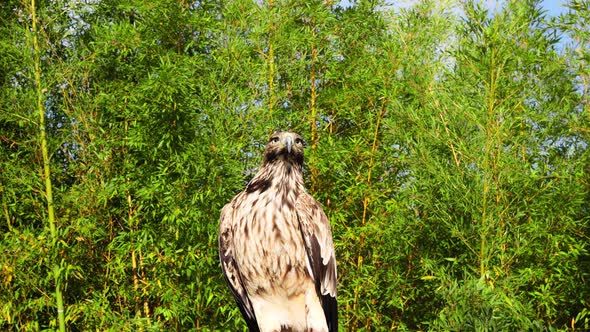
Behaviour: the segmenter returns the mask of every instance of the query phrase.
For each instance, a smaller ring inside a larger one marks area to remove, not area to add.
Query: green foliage
[[[350,331],[422,330],[558,330],[590,327],[590,289],[586,286],[590,271],[588,203],[590,199],[587,3],[571,0],[567,13],[553,19],[543,12],[538,1],[513,1],[490,12],[478,1],[446,2],[423,1],[404,9],[373,1],[354,1],[349,7],[329,1],[278,0],[249,2],[241,1],[41,1],[37,6],[40,73],[59,243],[52,247],[44,182],[30,16],[31,2],[7,1],[0,3],[0,201],[2,234],[0,264],[0,330],[46,331],[57,328],[56,280],[62,282],[67,330],[119,330],[238,331],[246,328],[221,275],[217,255],[217,231],[219,211],[256,171],[267,135],[278,128],[297,130],[308,139],[305,174],[309,191],[323,203],[332,223],[338,262],[341,330]]]

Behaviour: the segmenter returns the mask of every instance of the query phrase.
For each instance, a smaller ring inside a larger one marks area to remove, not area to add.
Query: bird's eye
[[[296,144],[301,145],[303,144],[303,140],[300,138],[296,138],[295,141]]]
[[[275,136],[276,137],[271,137],[269,142],[274,143],[278,142],[279,140],[279,138]]]

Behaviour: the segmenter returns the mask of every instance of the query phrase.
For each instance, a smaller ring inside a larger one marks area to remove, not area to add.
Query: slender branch
[[[455,149],[447,123],[444,118],[442,113],[439,113],[439,117],[440,117],[444,127],[446,135],[447,135],[447,143],[451,149],[453,156],[455,164],[458,168],[460,166],[460,162],[458,158],[458,156]]]
[[[274,78],[275,72],[274,65],[274,53],[273,40],[272,38],[274,30],[274,26],[273,22],[274,18],[272,14],[274,0],[269,0],[269,9],[271,12],[270,18],[269,37],[269,49],[268,54],[269,64],[268,62],[269,70],[269,78],[268,82],[269,86],[269,114],[272,119],[273,108],[274,102]]]
[[[372,175],[372,171],[374,167],[374,158],[378,145],[378,138],[381,122],[386,110],[386,100],[383,100],[382,106],[377,118],[374,131],[369,162],[366,182],[367,186],[371,186]],[[363,255],[362,255],[365,239],[364,232],[361,232],[359,243],[359,248],[357,256],[357,271],[360,271],[363,263]],[[370,203],[370,199],[367,194],[363,199],[363,210],[361,222],[361,227],[365,226]],[[360,289],[360,285],[357,284],[354,291],[353,312],[356,312],[358,305],[358,300]],[[353,321],[351,330],[356,330],[356,320]]]
[[[311,182],[311,186],[310,190],[312,193],[315,192],[315,188],[317,181],[317,170],[314,166],[315,153],[317,149],[318,140],[317,133],[317,126],[316,121],[317,111],[315,106],[317,97],[316,78],[316,72],[315,63],[317,52],[314,42],[311,42],[311,61],[310,88],[311,92],[310,99],[310,112],[311,146],[311,158],[312,162],[310,164]],[[312,25],[312,37],[315,37],[315,33]]]
[[[52,244],[52,249],[57,253],[58,239],[58,235],[56,227],[56,218],[54,208],[50,167],[50,161],[47,144],[45,120],[45,115],[43,103],[44,95],[44,91],[41,80],[40,53],[41,52],[37,36],[39,32],[37,25],[36,6],[35,0],[31,0],[30,4],[30,8],[32,23],[32,35],[34,54],[34,71],[37,99],[37,109],[39,116],[39,126],[43,164],[45,183],[45,191],[47,203],[48,219]],[[61,290],[61,280],[60,269],[57,256],[53,266],[53,273],[55,284],[55,293],[58,317],[59,331],[65,332],[65,320],[63,298]]]

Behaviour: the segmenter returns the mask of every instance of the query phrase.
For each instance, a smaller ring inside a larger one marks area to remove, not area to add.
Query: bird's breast
[[[310,278],[306,252],[295,209],[295,200],[287,194],[269,192],[245,200],[244,204],[250,204],[250,208],[245,206],[239,211],[245,211],[244,215],[239,218],[241,229],[234,231],[234,244],[237,249],[235,257],[242,272],[246,277],[246,287],[249,293],[253,292],[259,295],[263,295],[267,293],[279,293],[288,297],[295,296],[300,284]]]

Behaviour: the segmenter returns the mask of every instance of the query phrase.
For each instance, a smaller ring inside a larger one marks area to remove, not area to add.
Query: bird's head
[[[304,142],[301,136],[295,133],[283,131],[284,132],[276,132],[270,136],[264,155],[264,164],[265,164],[279,160],[295,163],[299,165],[303,165],[304,147]]]

